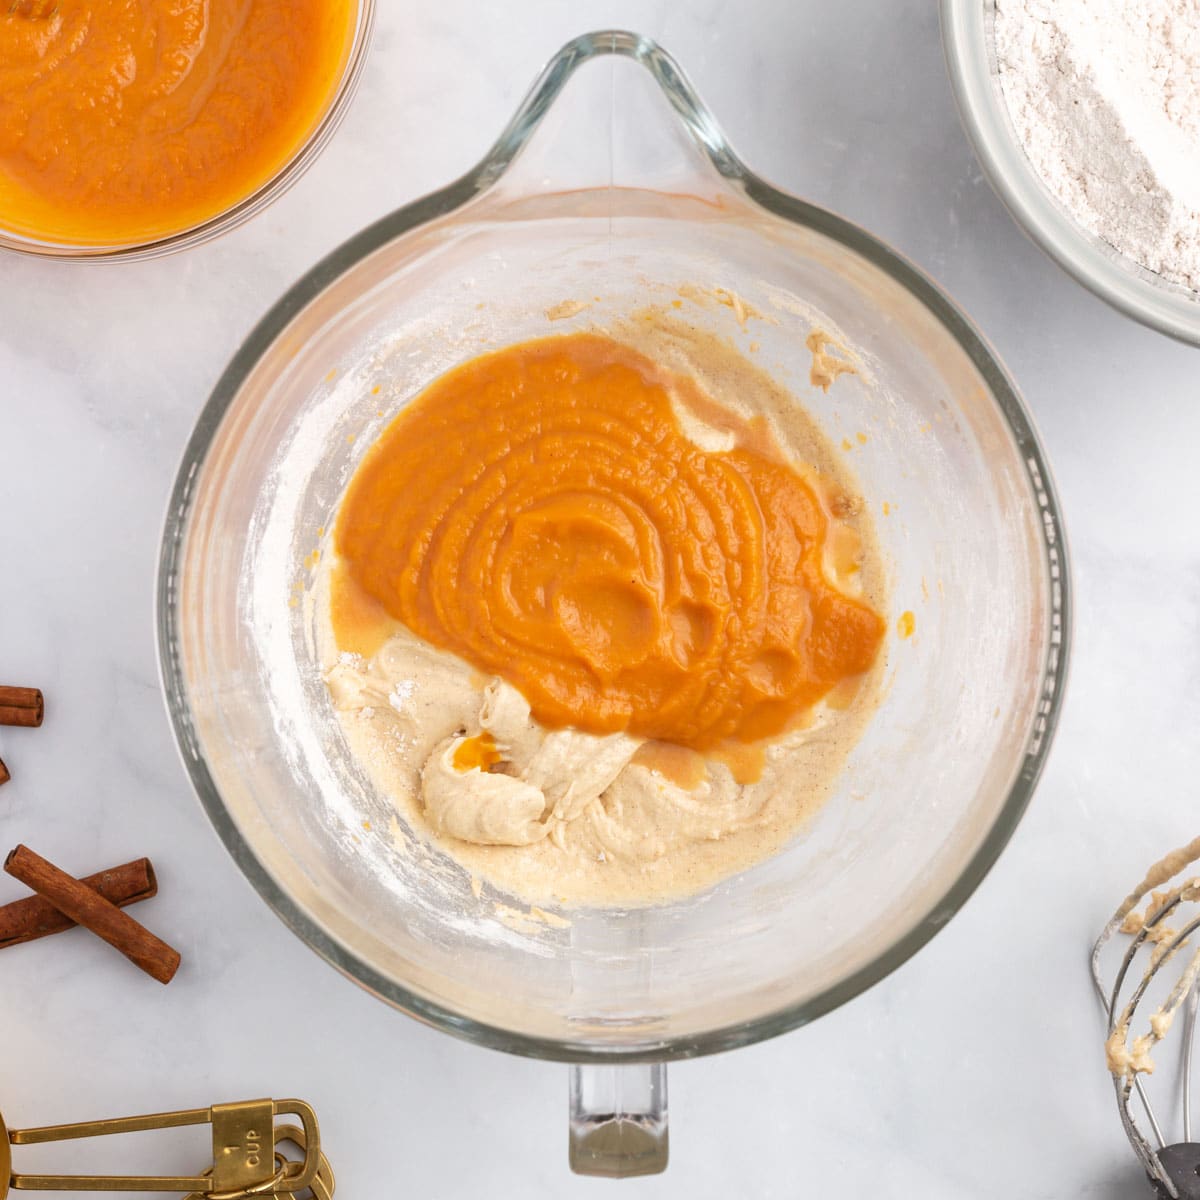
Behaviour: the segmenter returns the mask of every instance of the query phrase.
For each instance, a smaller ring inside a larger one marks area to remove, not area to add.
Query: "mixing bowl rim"
[[[986,14],[991,0],[940,0],[942,43],[949,77],[964,130],[991,186],[1023,232],[1066,273],[1113,308],[1136,321],[1187,344],[1200,345],[1200,294],[1164,280],[1137,264],[1082,227],[1050,193],[1017,138],[995,78],[993,48],[987,30]]]
[[[492,151],[474,169],[445,188],[398,209],[342,244],[293,285],[260,321],[231,360],[204,407],[185,450],[168,505],[157,579],[156,618],[160,678],[170,721],[186,771],[219,838],[261,897],[293,932],[332,965],[381,998],[418,1019],[474,1043],[535,1058],[577,1062],[660,1061],[686,1058],[745,1046],[803,1025],[861,993],[904,963],[960,909],[991,868],[1023,815],[1044,765],[1060,714],[1071,635],[1071,589],[1063,523],[1050,471],[1031,420],[999,361],[966,317],[923,273],[873,236],[840,217],[780,191],[756,177],[738,159],[672,59],[651,40],[628,32],[599,32],[573,39],[550,61]],[[390,979],[324,929],[273,878],[234,823],[194,737],[177,638],[179,592],[176,581],[198,476],[228,407],[265,351],[311,301],[365,257],[407,232],[458,209],[499,180],[576,66],[604,53],[635,57],[656,76],[694,140],[716,170],[759,206],[774,215],[825,234],[871,262],[919,300],[965,351],[985,382],[1027,465],[1030,490],[1041,507],[1043,559],[1050,591],[1047,663],[1043,663],[1041,699],[1003,808],[956,880],[911,928],[871,962],[809,999],[748,1021],[681,1038],[623,1046],[541,1037],[464,1017]]]
[[[199,223],[173,233],[127,243],[64,243],[16,233],[0,226],[0,250],[38,258],[78,263],[106,263],[150,260],[213,241],[262,213],[298,182],[324,150],[344,118],[357,91],[372,42],[377,0],[355,0],[357,12],[353,34],[341,75],[319,120],[265,181],[250,193]]]

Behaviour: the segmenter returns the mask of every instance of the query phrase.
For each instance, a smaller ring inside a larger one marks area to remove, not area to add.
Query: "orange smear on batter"
[[[269,180],[313,130],[341,79],[357,7],[348,0],[62,0],[51,10],[0,6],[0,226],[19,234],[62,243],[122,244],[150,240],[200,224],[248,196]]]
[[[832,522],[811,485],[747,423],[745,443],[721,454],[703,450],[683,434],[670,395],[694,413],[713,407],[690,380],[662,371],[642,355],[601,335],[578,334],[523,343],[471,361],[439,378],[389,425],[358,469],[343,501],[334,538],[343,577],[418,635],[519,688],[541,724],[600,733],[619,731],[704,751],[732,742],[757,742],[798,724],[815,703],[844,681],[871,668],[884,635],[884,622],[872,608],[835,588],[821,567]]]
[[[465,739],[458,744],[453,757],[453,764],[456,771],[465,772],[475,768],[487,772],[501,761],[502,756],[494,739],[489,733],[485,732],[473,737]]]

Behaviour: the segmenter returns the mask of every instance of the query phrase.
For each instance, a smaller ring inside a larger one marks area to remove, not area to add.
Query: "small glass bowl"
[[[1012,124],[1000,85],[994,45],[995,0],[941,0],[942,37],[949,74],[965,129],[992,187],[1030,238],[1076,280],[1118,310],[1140,322],[1187,343],[1200,345],[1200,294],[1151,272],[1078,224],[1045,186],[1028,158]]]
[[[79,261],[112,260],[131,261],[151,259],[211,241],[259,214],[290,188],[313,163],[327,144],[343,118],[356,91],[369,48],[374,24],[375,0],[358,0],[353,34],[339,83],[328,102],[324,111],[307,136],[271,177],[250,194],[201,223],[174,233],[138,242],[114,243],[63,243],[18,234],[0,227],[0,249],[58,259]]]

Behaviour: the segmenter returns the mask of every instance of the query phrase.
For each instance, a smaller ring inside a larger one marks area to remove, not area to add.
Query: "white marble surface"
[[[548,0],[500,6],[448,0],[429,6],[385,0],[361,95],[325,158],[276,208],[217,244],[154,264],[94,269],[0,257],[0,678],[43,686],[49,714],[40,732],[0,730],[0,751],[17,778],[0,792],[0,844],[25,841],[81,872],[146,852],[158,864],[163,894],[139,914],[181,947],[186,966],[165,992],[82,932],[6,952],[0,959],[0,1103],[12,1123],[31,1124],[264,1094],[305,1096],[317,1105],[344,1197],[594,1197],[612,1185],[570,1177],[565,1156],[565,1069],[479,1050],[417,1025],[370,998],[310,954],[259,902],[211,833],[179,765],[158,692],[151,597],[162,509],[184,441],[213,381],[251,323],[302,270],[367,221],[455,176],[482,152],[546,56],[585,28],[622,24],[658,36],[681,60],[745,159],[774,182],[861,221],[929,270],[972,314],[1013,370],[1040,424],[1061,488],[1074,557],[1079,619],[1067,712],[1041,790],[1009,850],[962,914],[907,967],[819,1024],[749,1050],[672,1068],[673,1165],[664,1177],[620,1186],[625,1197],[868,1195],[930,1199],[1145,1195],[1116,1120],[1085,971],[1085,947],[1111,906],[1151,857],[1196,833],[1200,654],[1200,355],[1129,323],[1078,288],[1025,241],[983,181],[955,117],[930,1],[704,0]],[[166,1161],[172,1153],[150,1143],[129,1145],[124,1162]],[[117,1151],[95,1145],[88,1160],[115,1168]],[[0,900],[20,891],[0,878]]]

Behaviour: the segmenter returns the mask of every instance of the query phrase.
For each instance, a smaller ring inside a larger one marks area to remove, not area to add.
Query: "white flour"
[[[995,41],[1001,85],[1014,125],[1030,159],[1047,187],[1081,224],[1123,254],[1172,282],[1200,291],[1200,0],[996,0]]]

